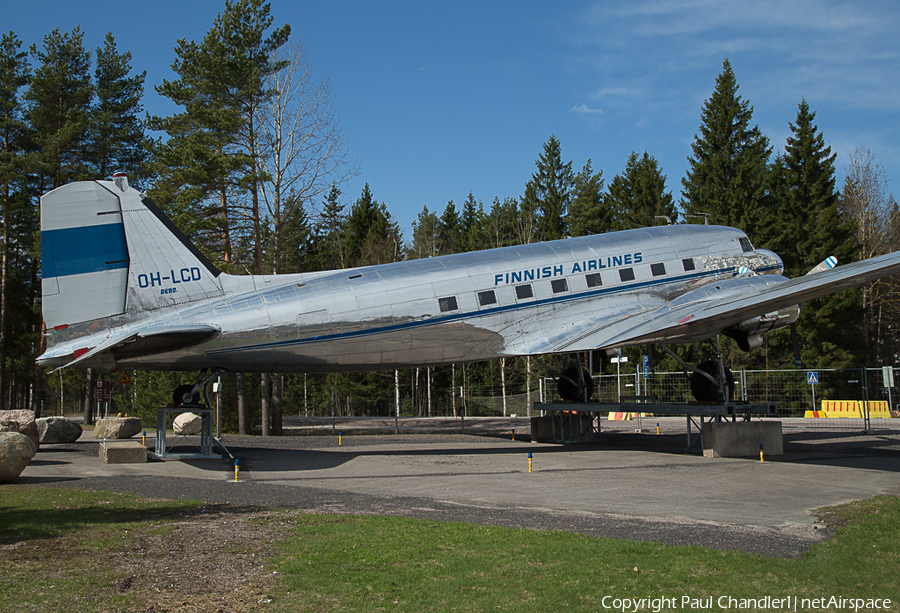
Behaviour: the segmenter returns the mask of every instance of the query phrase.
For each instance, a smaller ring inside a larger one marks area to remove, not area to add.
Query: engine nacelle
[[[742,351],[749,351],[762,345],[764,335],[769,332],[786,327],[798,319],[800,312],[800,305],[794,305],[760,316],[745,320],[736,326],[724,331],[726,335],[734,339]]]

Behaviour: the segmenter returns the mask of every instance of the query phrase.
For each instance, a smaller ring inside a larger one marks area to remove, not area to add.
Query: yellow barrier
[[[608,412],[608,421],[621,421],[632,420],[638,417],[645,418],[654,416],[649,413],[621,412]]]
[[[843,401],[823,400],[821,403],[821,410],[817,411],[805,411],[805,417],[818,418],[861,418],[865,417],[865,402],[861,401]],[[869,418],[890,418],[891,414],[887,401],[868,401]]]

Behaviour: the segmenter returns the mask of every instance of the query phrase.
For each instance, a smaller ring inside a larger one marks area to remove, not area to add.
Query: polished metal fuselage
[[[79,367],[192,370],[211,367],[243,372],[319,372],[376,370],[455,363],[509,356],[586,350],[603,347],[603,340],[625,331],[635,315],[649,313],[702,286],[743,275],[781,274],[781,262],[773,253],[749,248],[744,232],[726,227],[682,225],[650,228],[322,273],[297,275],[247,276],[218,275],[223,296],[176,308],[125,314],[52,332],[47,353],[39,361],[46,366],[59,366],[71,359],[73,348],[92,345],[90,337],[115,335],[132,328],[176,328],[193,325],[212,326],[219,331],[212,339],[172,350],[129,353],[127,345],[91,358]]]

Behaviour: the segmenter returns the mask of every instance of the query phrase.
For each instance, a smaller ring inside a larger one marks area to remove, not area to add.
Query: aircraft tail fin
[[[44,195],[41,199],[41,223],[43,316],[48,329],[64,328],[69,325],[122,315],[150,312],[223,295],[218,269],[198,250],[146,196],[128,186],[127,178],[120,174],[111,181],[90,181],[67,184]]]

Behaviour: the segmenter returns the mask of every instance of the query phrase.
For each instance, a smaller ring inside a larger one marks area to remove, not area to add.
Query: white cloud
[[[569,112],[577,113],[594,114],[602,114],[605,112],[599,108],[589,108],[586,104],[582,102],[574,106]]]

